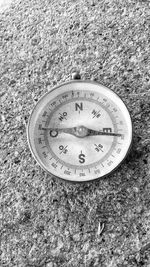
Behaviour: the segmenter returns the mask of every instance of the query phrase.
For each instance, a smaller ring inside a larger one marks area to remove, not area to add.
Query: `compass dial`
[[[125,157],[130,147],[132,139],[132,125],[129,113],[125,105],[119,97],[111,90],[98,83],[80,80],[62,84],[50,91],[41,98],[33,110],[30,117],[28,127],[28,139],[30,148],[35,158],[42,168],[56,176],[71,181],[87,181],[102,177],[113,171],[122,161]]]

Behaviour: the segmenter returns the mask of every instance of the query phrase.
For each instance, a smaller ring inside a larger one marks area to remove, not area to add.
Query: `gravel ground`
[[[0,0],[0,12],[4,11],[5,9],[9,8],[10,4],[11,4],[12,0]]]
[[[81,1],[65,0],[25,0],[13,2],[10,7],[0,14],[0,72],[1,120],[0,125],[1,129],[0,200],[0,232],[1,236],[0,249],[1,256],[0,261],[1,267],[106,267],[150,267],[150,261],[150,101],[150,1],[143,0],[85,0]],[[134,129],[134,138],[132,150],[128,157],[115,173],[106,178],[92,183],[81,184],[72,184],[57,180],[44,172],[33,159],[26,140],[26,125],[31,111],[38,99],[52,86],[71,79],[71,73],[79,69],[83,79],[93,78],[107,86],[120,95],[127,105],[132,117]]]

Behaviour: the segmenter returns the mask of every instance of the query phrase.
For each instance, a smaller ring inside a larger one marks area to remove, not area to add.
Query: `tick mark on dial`
[[[110,104],[109,104],[105,107],[109,108],[110,106]]]

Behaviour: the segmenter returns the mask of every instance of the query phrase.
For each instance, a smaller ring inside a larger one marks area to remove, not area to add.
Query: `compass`
[[[93,180],[108,175],[117,168],[126,156],[131,146],[132,138],[132,124],[130,115],[127,108],[119,96],[110,89],[97,82],[80,80],[75,80],[59,85],[42,96],[35,106],[30,116],[27,129],[27,133],[29,146],[34,157],[42,168],[54,176],[70,181],[81,182]]]

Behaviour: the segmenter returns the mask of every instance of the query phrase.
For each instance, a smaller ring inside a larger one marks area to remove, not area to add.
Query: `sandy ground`
[[[150,5],[150,1],[132,0],[127,1],[117,0],[85,0],[81,1],[63,0],[54,1],[46,0],[24,0],[12,5],[0,14],[0,110],[1,114],[0,131],[1,148],[0,167],[0,236],[0,267],[7,267],[134,267],[150,267],[150,121]],[[126,104],[132,117],[134,132],[133,144],[132,149],[128,157],[114,173],[108,177],[91,183],[81,184],[71,184],[58,180],[44,172],[33,159],[27,143],[26,126],[32,109],[39,98],[52,86],[71,79],[71,73],[79,69],[83,79],[93,78],[109,87],[121,97]]]
[[[10,3],[11,5],[12,0],[0,0],[0,12],[6,10],[8,7],[9,9]]]

